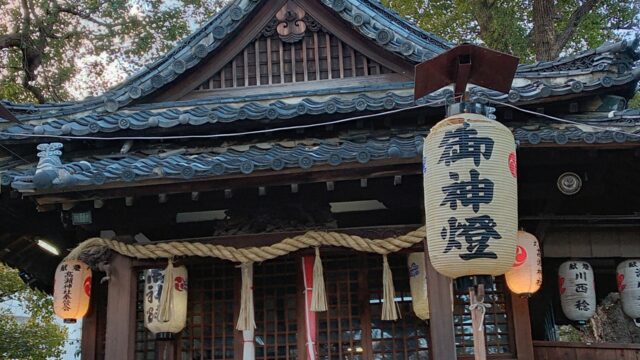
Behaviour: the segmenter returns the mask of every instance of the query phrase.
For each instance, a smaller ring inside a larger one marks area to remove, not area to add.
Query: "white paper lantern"
[[[65,260],[58,265],[56,270],[54,284],[54,311],[56,315],[63,319],[65,323],[74,323],[88,312],[90,301],[92,278],[92,272],[88,265],[81,261],[77,260]]]
[[[617,283],[622,305],[623,312],[634,320],[636,324],[640,323],[640,259],[625,260],[617,266]]]
[[[562,309],[566,317],[571,320],[582,322],[589,320],[595,314],[596,306],[596,298],[594,276],[592,268],[589,263],[583,261],[571,260],[560,265],[558,278]]]
[[[410,253],[407,260],[409,275],[410,286],[413,310],[417,317],[423,320],[426,320],[430,318],[428,298],[427,290],[426,273],[425,254],[422,252]]]
[[[187,294],[188,276],[186,267],[183,266],[175,267],[170,263],[166,270],[156,269],[145,270],[144,306],[144,321],[145,327],[155,334],[168,333],[178,333],[186,326],[187,310]],[[164,294],[166,305],[164,311],[162,308],[162,300]]]
[[[517,246],[515,260],[512,267],[505,275],[507,285],[513,293],[524,295],[529,295],[535,293],[540,289],[542,282],[542,264],[541,253],[538,241],[535,236],[524,231],[518,231]]]
[[[498,122],[477,114],[458,114],[450,117],[440,122],[431,129],[424,146],[424,186],[428,249],[433,266],[441,274],[453,278],[470,275],[502,275],[511,268],[516,250],[517,224],[517,180],[515,140],[510,130]]]

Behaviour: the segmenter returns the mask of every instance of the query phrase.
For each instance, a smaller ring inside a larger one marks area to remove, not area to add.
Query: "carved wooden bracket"
[[[290,43],[295,43],[302,39],[306,30],[307,26],[304,20],[306,14],[304,10],[292,2],[288,2],[276,13],[276,18],[278,22],[276,30],[282,41]]]

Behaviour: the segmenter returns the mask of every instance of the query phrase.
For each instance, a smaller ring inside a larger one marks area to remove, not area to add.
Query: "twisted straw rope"
[[[350,248],[362,252],[376,253],[383,255],[399,251],[422,241],[426,235],[425,226],[400,236],[374,240],[336,232],[310,231],[304,234],[282,240],[278,243],[268,246],[240,248],[195,242],[172,242],[152,244],[127,244],[114,240],[99,238],[91,238],[81,243],[69,253],[66,259],[71,260],[77,259],[84,252],[97,248],[106,247],[125,256],[141,259],[171,258],[177,256],[189,256],[212,257],[240,263],[259,262],[272,259],[302,249],[324,245]]]

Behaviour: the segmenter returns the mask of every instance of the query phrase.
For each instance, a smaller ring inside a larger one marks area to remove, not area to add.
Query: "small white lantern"
[[[560,265],[558,278],[562,309],[567,318],[574,321],[583,322],[588,320],[595,314],[596,306],[596,298],[594,276],[592,268],[590,264],[583,261],[571,260]]]
[[[407,261],[409,273],[410,288],[411,292],[413,310],[417,317],[423,320],[427,320],[430,318],[430,314],[427,290],[425,255],[423,251],[409,254]]]
[[[471,275],[502,275],[511,268],[516,250],[518,214],[517,207],[517,174],[515,140],[510,130],[499,122],[477,114],[462,113],[445,119],[432,127],[424,145],[424,192],[428,249],[433,267],[441,274],[453,278]]]
[[[617,284],[621,299],[623,312],[628,316],[632,318],[636,324],[640,326],[640,259],[630,259],[619,264],[617,268]]]
[[[505,275],[507,285],[512,292],[521,295],[530,295],[536,292],[540,289],[542,282],[542,264],[541,253],[538,241],[535,236],[524,231],[518,231],[517,246],[515,260],[511,269]]]
[[[81,261],[77,260],[64,260],[58,266],[56,270],[54,284],[54,311],[56,315],[63,319],[65,323],[73,323],[85,316],[89,308],[92,282],[92,272],[88,265]]]
[[[176,267],[170,262],[165,270],[157,269],[150,269],[145,271],[144,304],[144,323],[146,328],[156,335],[167,333],[179,333],[186,326],[187,310],[187,296],[188,276],[186,267],[182,266]]]

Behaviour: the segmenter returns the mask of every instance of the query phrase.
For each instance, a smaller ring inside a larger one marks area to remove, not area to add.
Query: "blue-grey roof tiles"
[[[234,145],[209,150],[180,148],[167,150],[163,153],[156,150],[151,153],[138,151],[130,154],[106,156],[90,156],[67,163],[63,161],[58,177],[47,183],[35,182],[36,164],[27,165],[18,163],[16,159],[8,158],[0,162],[2,186],[10,186],[19,191],[34,191],[70,187],[95,186],[110,182],[127,182],[157,178],[190,179],[200,177],[212,177],[231,174],[250,174],[256,171],[279,171],[286,168],[297,168],[305,170],[321,165],[337,166],[346,163],[361,163],[392,158],[412,158],[421,156],[425,129],[418,129],[400,134],[382,137],[350,136],[349,140],[341,139],[307,139],[303,141],[289,141],[244,145]],[[582,144],[640,142],[640,110],[626,110],[577,116],[570,119],[580,122],[580,126],[569,124],[542,122],[529,122],[525,124],[507,124],[512,130],[516,141],[521,145],[584,143]],[[604,118],[610,120],[603,126]]]

